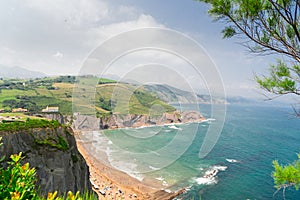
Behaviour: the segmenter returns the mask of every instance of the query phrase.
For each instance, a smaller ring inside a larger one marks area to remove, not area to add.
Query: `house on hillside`
[[[21,112],[28,112],[28,110],[23,108],[14,108],[16,109],[12,109],[13,114],[14,113]]]
[[[5,109],[0,109],[0,113],[4,113],[5,111]]]
[[[45,113],[58,113],[59,111],[59,107],[50,107],[48,106],[44,109],[42,109],[42,112]]]

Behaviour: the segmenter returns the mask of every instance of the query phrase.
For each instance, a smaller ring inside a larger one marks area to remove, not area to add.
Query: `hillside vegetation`
[[[0,109],[4,109],[6,111],[10,111],[14,108],[25,108],[32,113],[37,113],[47,106],[59,106],[59,111],[63,114],[71,114],[73,110],[72,107],[72,101],[76,102],[76,106],[95,112],[100,116],[115,113],[148,114],[153,105],[159,105],[166,112],[171,112],[175,110],[174,108],[147,91],[135,85],[124,83],[116,83],[116,81],[107,79],[99,79],[95,77],[89,76],[79,78],[74,76],[60,76],[56,77],[40,78],[27,80],[15,79],[4,79],[0,80]],[[74,90],[77,95],[72,95]],[[91,85],[96,82],[96,85]],[[92,87],[91,91],[88,90]]]

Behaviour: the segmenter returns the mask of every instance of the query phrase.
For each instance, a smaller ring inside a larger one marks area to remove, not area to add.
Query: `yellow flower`
[[[55,193],[49,193],[51,192],[48,193],[47,200],[54,200],[54,199],[56,196],[57,195],[57,191],[53,192]]]
[[[20,193],[18,192],[10,192],[11,198],[11,200],[19,200],[20,198]]]
[[[75,200],[75,198],[74,194],[70,191],[68,193],[68,199],[71,200]]]

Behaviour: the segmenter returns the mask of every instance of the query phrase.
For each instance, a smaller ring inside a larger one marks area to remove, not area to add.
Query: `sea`
[[[297,159],[297,153],[300,153],[300,119],[296,117],[290,105],[269,105],[265,103],[259,104],[231,104],[227,106],[225,122],[221,134],[212,150],[203,158],[199,158],[199,152],[209,128],[215,123],[222,123],[218,117],[211,119],[211,105],[199,104],[199,110],[208,120],[200,123],[178,124],[169,124],[162,126],[144,127],[102,131],[93,131],[87,138],[93,141],[94,154],[97,155],[97,151],[103,151],[107,154],[109,163],[119,169],[140,180],[154,180],[158,186],[167,191],[175,191],[185,187],[187,191],[176,199],[211,200],[243,200],[284,199],[295,200],[300,199],[300,191],[293,188],[287,188],[284,195],[282,190],[278,191],[274,186],[272,175],[273,168],[272,161],[277,160],[282,164],[290,163]],[[188,110],[192,106],[186,105],[181,105],[181,109]]]

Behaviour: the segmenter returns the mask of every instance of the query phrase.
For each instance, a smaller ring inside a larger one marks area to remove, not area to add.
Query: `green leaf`
[[[235,34],[236,36],[236,32],[234,28],[235,27],[229,26],[228,27],[224,27],[226,28],[222,31],[223,35],[223,38],[229,38],[234,36]]]
[[[11,159],[16,163],[20,161],[22,154],[22,152],[18,153],[20,154],[15,154],[10,156]]]
[[[288,37],[288,38],[292,40],[293,39],[296,37],[296,34],[293,28],[290,24],[287,24],[286,27],[286,34]]]

